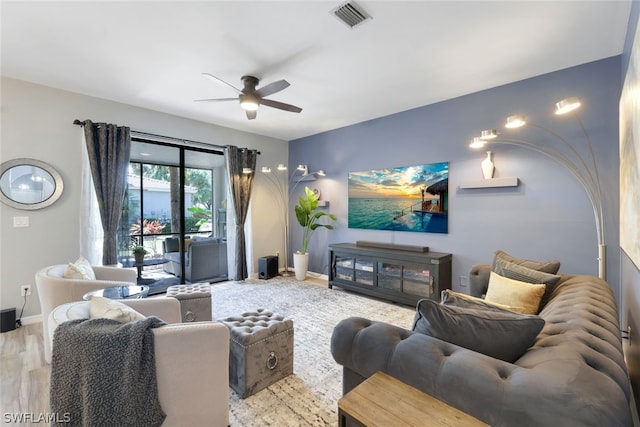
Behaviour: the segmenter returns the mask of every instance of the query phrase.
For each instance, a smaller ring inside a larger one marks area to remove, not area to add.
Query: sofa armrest
[[[103,280],[115,282],[127,282],[130,284],[135,284],[137,279],[137,272],[135,268],[125,268],[106,266],[92,266],[92,268],[96,277],[96,280]]]
[[[469,274],[469,281],[470,295],[477,297],[482,297],[486,294],[488,287],[489,279],[491,271],[491,265],[487,264],[476,264],[471,267]]]
[[[169,324],[178,323],[182,322],[180,302],[175,297],[164,297],[137,299],[130,299],[118,300],[121,302],[129,306],[144,316],[156,316]]]
[[[161,405],[167,416],[162,426],[229,426],[229,420],[229,329],[219,322],[197,322],[168,325],[154,330],[156,366],[159,398]]]
[[[173,252],[179,252],[179,239],[177,238],[166,238],[163,242],[163,249],[164,253]]]

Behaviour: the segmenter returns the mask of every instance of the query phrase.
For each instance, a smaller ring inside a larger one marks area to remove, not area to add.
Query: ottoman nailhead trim
[[[280,332],[269,336],[261,340],[248,345],[246,345],[242,343],[235,340],[233,336],[231,337],[231,341],[243,347],[244,348],[251,348],[251,347],[264,342],[265,341],[269,339],[272,339],[281,335],[286,334],[291,332],[293,328]]]

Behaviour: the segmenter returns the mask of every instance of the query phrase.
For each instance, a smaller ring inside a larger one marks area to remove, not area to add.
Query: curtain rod
[[[223,149],[227,147],[219,145],[184,139],[161,135],[149,133],[133,130],[131,130],[131,133],[136,135],[162,139],[163,140],[170,141],[176,143],[180,143],[184,145],[189,144],[194,144],[203,148],[214,148]],[[77,119],[73,123],[74,125],[78,125],[84,128],[84,122]],[[260,151],[257,151],[257,154],[260,155]]]

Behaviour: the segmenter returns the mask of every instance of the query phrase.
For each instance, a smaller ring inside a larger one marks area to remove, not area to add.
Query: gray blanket
[[[62,422],[51,425],[78,426],[160,426],[165,417],[158,399],[152,328],[164,325],[163,321],[154,316],[141,320],[124,324],[108,319],[79,319],[60,324],[54,334],[51,371],[50,404],[52,413],[58,414]]]

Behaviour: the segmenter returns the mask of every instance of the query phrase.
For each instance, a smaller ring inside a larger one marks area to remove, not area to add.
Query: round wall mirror
[[[21,158],[5,162],[0,165],[0,201],[12,207],[27,210],[41,209],[52,204],[63,194],[63,184],[62,177],[53,167],[43,162],[32,159]]]

